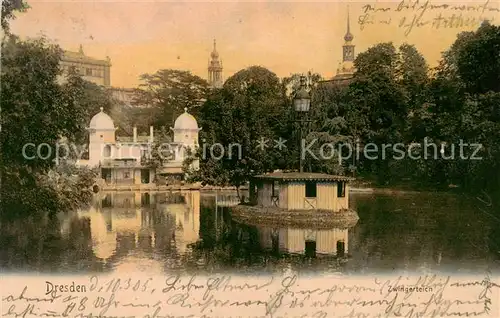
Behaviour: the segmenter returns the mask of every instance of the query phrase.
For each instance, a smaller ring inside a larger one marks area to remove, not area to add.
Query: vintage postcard
[[[451,0],[351,1],[179,1],[2,0],[0,151],[0,288],[2,317],[262,318],[393,317],[500,317],[500,4],[498,0],[459,1]]]

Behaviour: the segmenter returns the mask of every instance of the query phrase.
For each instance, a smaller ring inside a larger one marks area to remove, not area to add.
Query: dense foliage
[[[70,74],[65,84],[59,84],[61,49],[43,39],[22,41],[9,33],[8,22],[15,10],[23,11],[28,7],[21,1],[3,1],[2,6],[2,27],[6,36],[2,44],[1,71],[2,114],[1,123],[1,215],[26,215],[55,212],[76,207],[88,198],[87,191],[92,182],[91,174],[66,165],[64,169],[56,164],[54,151],[45,158],[26,159],[22,147],[30,142],[36,146],[46,142],[53,150],[62,137],[77,144],[86,144],[85,126],[101,106],[115,118],[120,133],[130,134],[134,125],[145,131],[149,125],[165,129],[173,126],[175,118],[186,108],[197,117],[201,128],[198,154],[201,168],[198,172],[189,171],[190,179],[213,185],[242,185],[253,175],[279,169],[285,170],[298,169],[297,116],[293,110],[293,95],[298,87],[298,74],[280,80],[274,73],[260,66],[253,66],[237,72],[226,81],[221,89],[209,89],[207,82],[187,71],[161,70],[153,74],[143,74],[134,104],[148,107],[138,108],[121,105],[111,98],[109,92],[98,86],[85,81],[75,74]],[[336,151],[327,161],[306,157],[305,168],[310,171],[353,175],[380,185],[442,188],[457,187],[468,193],[486,193],[492,200],[500,197],[500,27],[485,22],[474,32],[462,32],[451,47],[445,52],[438,67],[430,70],[424,58],[414,46],[406,44],[396,47],[391,43],[380,43],[359,54],[355,61],[356,71],[350,85],[341,86],[321,81],[320,74],[309,74],[308,81],[312,101],[305,139],[307,144],[316,140],[310,150],[316,155],[322,151],[320,145],[331,144],[334,150],[347,143],[362,150],[370,143],[378,146],[377,159]],[[425,141],[437,145],[429,150],[433,158],[425,158],[422,149],[413,150],[420,158],[410,158],[408,153],[414,144],[421,144]],[[403,158],[391,147],[382,151],[382,145],[400,144],[407,154]],[[148,164],[157,167],[165,161],[154,152]],[[169,140],[168,131],[164,130],[154,147]],[[474,153],[480,160],[466,159]],[[459,148],[460,143],[467,145],[463,153]],[[278,140],[284,140],[280,150]],[[483,146],[476,152],[476,144]]]
[[[283,155],[278,151],[274,151],[273,139],[282,132],[285,127],[281,125],[287,115],[287,109],[284,98],[284,88],[275,74],[262,67],[255,66],[238,72],[228,79],[222,89],[214,91],[199,111],[199,124],[204,128],[200,133],[201,147],[200,151],[201,163],[201,170],[194,178],[208,184],[241,186],[252,175],[274,170],[286,164]],[[269,147],[265,148],[259,147],[259,142],[266,141]]]
[[[309,171],[348,174],[385,186],[409,186],[413,188],[458,188],[469,193],[484,192],[499,198],[500,174],[500,121],[499,76],[500,28],[486,22],[475,32],[465,32],[458,35],[455,43],[445,52],[438,68],[430,69],[422,56],[413,45],[404,44],[397,48],[391,43],[378,44],[359,54],[355,62],[357,70],[349,86],[341,86],[322,81],[318,74],[309,74],[312,102],[306,144],[313,139],[319,140],[310,150],[317,155],[321,144],[330,143],[340,150],[339,145],[349,143],[354,153],[357,144],[362,155],[346,158],[346,153],[339,151],[327,160],[317,160],[306,156],[306,167]],[[292,97],[298,83],[298,75],[278,80],[274,74],[260,67],[250,67],[229,78],[221,89],[214,91],[199,110],[199,121],[203,129],[200,139],[206,146],[199,154],[202,158],[198,179],[208,184],[227,185],[241,185],[253,174],[280,169],[298,169],[297,125],[292,106]],[[242,144],[242,158],[228,158],[229,144]],[[377,159],[364,157],[362,153],[367,144],[378,145]],[[256,146],[261,137],[270,140],[266,151],[260,152]],[[280,137],[287,140],[286,148],[278,152],[273,146]],[[221,149],[215,147],[212,155],[209,147],[215,143],[224,145],[224,156],[219,160]],[[482,160],[468,160],[477,147],[471,144],[481,144],[482,148],[474,155]],[[424,150],[425,143],[437,145]],[[461,152],[460,143],[469,145]],[[401,144],[398,153],[392,146]],[[384,144],[392,147],[381,152]]]
[[[61,161],[56,161],[56,146],[64,136],[67,142],[77,142],[81,139],[83,130],[87,122],[88,111],[86,107],[85,94],[80,94],[85,85],[71,76],[66,84],[59,84],[58,79],[60,72],[59,63],[62,52],[60,48],[42,39],[23,41],[14,36],[10,36],[2,45],[1,72],[2,109],[0,143],[2,148],[0,171],[2,178],[0,212],[2,218],[34,216],[41,217],[76,208],[87,202],[90,196],[90,187],[93,182],[93,172],[85,169],[79,169]]]
[[[146,105],[150,107],[143,111],[149,113],[150,124],[159,127],[164,126],[173,128],[174,120],[187,108],[192,114],[197,115],[197,109],[205,102],[208,91],[208,83],[203,79],[186,71],[167,69],[162,69],[153,74],[144,74],[140,77],[141,83],[137,92],[134,104],[139,105]]]

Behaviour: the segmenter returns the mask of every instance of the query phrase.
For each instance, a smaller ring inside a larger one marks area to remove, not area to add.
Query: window
[[[103,208],[104,207],[112,207],[112,202],[111,197],[109,194],[107,195],[103,198],[101,202]]]
[[[149,206],[150,204],[150,194],[148,193],[145,193],[141,194],[141,205],[142,207]]]
[[[316,256],[316,242],[314,241],[306,241],[305,244],[305,253],[304,253],[307,258],[315,258]]]
[[[345,182],[338,182],[337,185],[337,197],[345,197]]]
[[[280,190],[279,183],[278,181],[273,181],[272,186],[272,197],[278,197],[279,195]]]
[[[108,158],[111,157],[111,146],[109,145],[107,145],[104,147],[103,156]]]
[[[340,257],[344,256],[345,252],[345,242],[341,241],[337,241],[337,256],[341,256]]]
[[[130,172],[124,172],[123,175],[124,180],[125,179],[129,179],[130,177]]]
[[[93,74],[92,69],[90,68],[86,68],[86,75],[88,76],[92,76]]]
[[[310,198],[315,198],[316,196],[316,182],[308,181],[305,185],[305,197]]]

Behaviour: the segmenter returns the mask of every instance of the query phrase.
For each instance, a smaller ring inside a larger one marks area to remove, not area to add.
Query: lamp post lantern
[[[305,122],[306,123],[310,121],[307,118],[310,109],[310,105],[311,101],[309,93],[307,89],[306,77],[301,75],[300,80],[300,88],[296,93],[293,100],[294,109],[298,118],[297,122],[299,122],[299,158],[300,172],[303,172],[303,164],[302,143],[303,127]]]

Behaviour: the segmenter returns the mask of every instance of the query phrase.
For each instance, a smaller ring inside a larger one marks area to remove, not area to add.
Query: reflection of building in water
[[[120,193],[120,192],[104,194],[97,198],[96,204],[88,210],[79,214],[90,219],[90,227],[94,252],[97,257],[109,263],[120,263],[127,262],[130,252],[142,252],[151,253],[155,250],[162,251],[170,250],[173,242],[175,241],[175,246],[181,253],[186,249],[186,245],[197,241],[199,232],[199,213],[200,195],[199,191],[193,191],[178,194],[185,203],[178,203],[170,204],[168,196],[165,203],[161,203],[156,199],[160,196],[148,193],[132,192]]]
[[[185,194],[184,197],[186,201],[184,204],[180,203],[166,205],[166,212],[169,213],[175,223],[175,235],[176,245],[179,253],[184,253],[189,245],[195,243],[199,239],[200,221],[200,191],[194,191]]]
[[[348,229],[340,229],[316,230],[310,229],[288,228],[275,229],[268,227],[257,226],[258,235],[263,248],[287,253],[313,255],[317,254],[342,256],[348,253]]]

